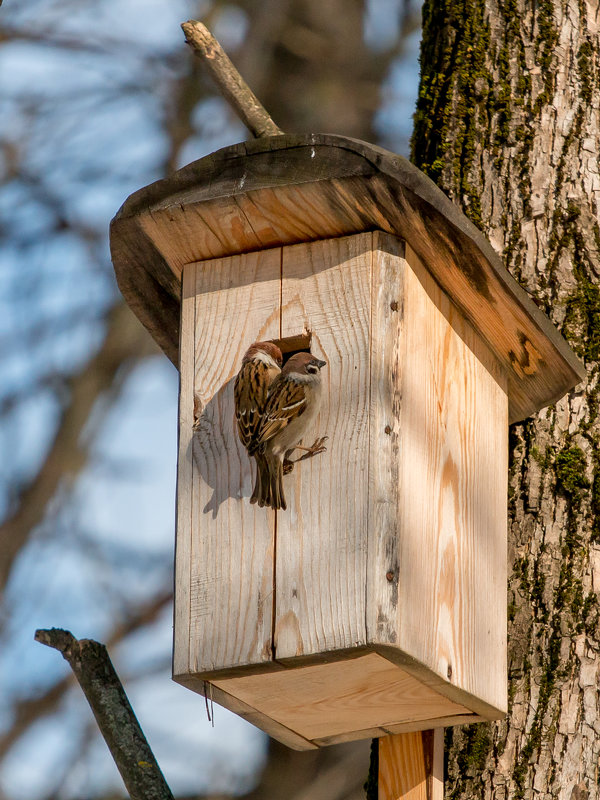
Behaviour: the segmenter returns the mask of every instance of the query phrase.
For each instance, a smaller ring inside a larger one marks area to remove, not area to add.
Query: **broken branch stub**
[[[186,37],[186,41],[203,60],[209,72],[223,95],[255,138],[284,134],[275,123],[239,73],[217,40],[200,21],[191,20],[180,24]]]
[[[54,628],[47,630],[36,630],[35,640],[59,651],[68,662],[84,693],[132,800],[173,800],[173,795],[165,780],[130,704],[124,689],[104,645],[94,640],[77,639],[68,631]]]

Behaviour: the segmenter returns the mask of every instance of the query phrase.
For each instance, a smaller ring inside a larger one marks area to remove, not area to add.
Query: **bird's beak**
[[[314,363],[318,366],[319,370],[320,369],[325,366],[327,362],[323,361],[324,360],[315,359]]]

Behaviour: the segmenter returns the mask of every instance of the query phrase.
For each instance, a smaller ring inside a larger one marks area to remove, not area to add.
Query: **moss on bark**
[[[509,631],[509,718],[503,723],[451,729],[447,734],[448,764],[447,796],[457,800],[475,797],[531,797],[534,777],[546,765],[544,783],[535,789],[552,797],[571,798],[575,788],[597,798],[600,794],[594,775],[600,746],[585,749],[585,760],[568,764],[575,783],[567,787],[553,753],[567,748],[565,730],[576,716],[582,743],[596,738],[583,712],[583,692],[577,680],[580,668],[600,661],[599,602],[591,580],[591,553],[600,543],[600,403],[598,397],[600,345],[600,237],[598,192],[586,174],[586,165],[597,172],[598,152],[597,133],[600,45],[587,26],[584,0],[565,5],[547,0],[532,5],[519,0],[425,1],[423,12],[422,74],[412,145],[412,157],[485,233],[493,232],[507,266],[557,324],[589,369],[589,380],[571,399],[512,429],[509,448],[511,455],[509,486],[510,548],[508,607]]]

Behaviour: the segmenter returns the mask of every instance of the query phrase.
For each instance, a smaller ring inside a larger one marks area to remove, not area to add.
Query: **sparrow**
[[[282,478],[285,471],[290,471],[294,462],[290,461],[289,456],[296,449],[304,450],[305,454],[294,461],[299,461],[325,451],[323,443],[327,437],[320,438],[309,449],[300,445],[303,436],[314,420],[319,410],[321,391],[321,378],[320,371],[327,363],[306,352],[293,354],[270,385],[266,404],[257,436],[257,451],[262,457],[259,466],[263,471],[258,482],[259,490],[257,498],[250,501],[262,506],[269,506],[274,509],[286,509]]]
[[[235,380],[234,389],[235,413],[239,438],[250,456],[254,457],[257,467],[256,478],[250,503],[256,503],[263,493],[260,483],[262,476],[266,474],[265,454],[258,452],[259,443],[258,432],[263,421],[269,386],[281,371],[282,355],[280,348],[273,342],[254,342],[245,353],[240,370]]]

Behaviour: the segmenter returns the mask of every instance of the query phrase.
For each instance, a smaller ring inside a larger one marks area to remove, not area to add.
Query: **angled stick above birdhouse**
[[[204,62],[213,79],[223,95],[255,138],[284,134],[282,130],[275,123],[235,67],[217,40],[200,21],[190,20],[181,24],[187,42]]]

